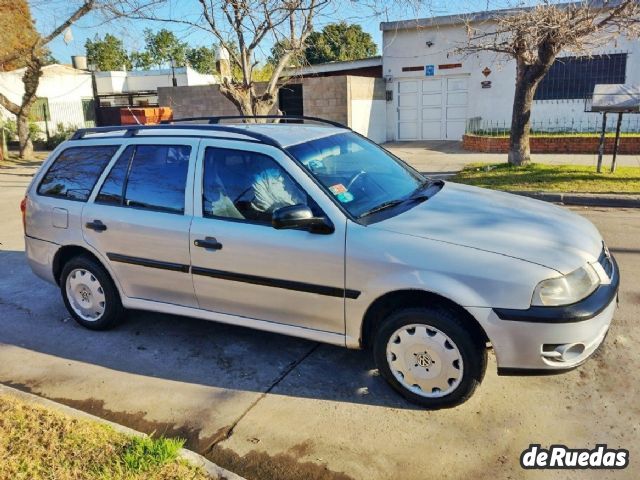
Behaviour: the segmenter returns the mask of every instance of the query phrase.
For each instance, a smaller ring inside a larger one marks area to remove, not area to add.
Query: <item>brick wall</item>
[[[597,153],[599,146],[599,137],[556,137],[552,136],[546,137],[537,136],[530,138],[530,148],[532,153]],[[505,137],[490,137],[464,134],[463,139],[463,148],[469,151],[489,153],[508,153],[509,139]],[[635,155],[640,153],[640,137],[621,137],[618,153]],[[606,137],[605,142],[605,153],[613,153],[614,137]]]

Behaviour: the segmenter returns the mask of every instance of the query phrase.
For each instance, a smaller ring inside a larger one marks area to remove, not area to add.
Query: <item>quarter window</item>
[[[180,145],[134,145],[127,147],[110,172],[95,200],[100,203],[119,205],[171,213],[184,213],[185,190],[191,147]]]
[[[256,152],[208,147],[205,151],[203,185],[203,216],[244,220],[270,225],[273,211],[284,206],[300,204],[310,205],[310,200],[305,192],[301,190],[281,166],[270,157]]]
[[[38,187],[38,191],[40,195],[50,196],[82,201],[87,200],[96,183],[98,178],[107,164],[119,147],[118,145],[73,147],[63,150],[49,169]]]

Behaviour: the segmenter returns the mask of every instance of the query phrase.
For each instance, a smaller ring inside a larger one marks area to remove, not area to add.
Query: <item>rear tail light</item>
[[[23,230],[26,235],[26,220],[27,200],[27,196],[25,196],[22,200],[20,204],[20,208],[22,215]]]

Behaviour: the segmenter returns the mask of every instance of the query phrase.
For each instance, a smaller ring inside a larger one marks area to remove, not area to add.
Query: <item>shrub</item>
[[[57,123],[55,131],[50,134],[50,138],[46,143],[46,149],[53,149],[66,140],[72,136],[75,132],[77,128],[73,125],[69,125],[65,126],[62,122]]]

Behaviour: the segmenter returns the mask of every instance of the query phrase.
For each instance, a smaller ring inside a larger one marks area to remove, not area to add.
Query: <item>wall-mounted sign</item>
[[[438,65],[438,69],[441,70],[450,69],[461,68],[463,64],[459,63],[452,63],[450,64],[442,64]]]
[[[425,65],[424,69],[425,71],[425,76],[434,76],[435,74],[435,65]]]
[[[405,72],[418,71],[422,71],[424,67],[422,66],[410,66],[406,67],[402,67],[402,71]]]
[[[485,67],[482,71],[481,73],[486,77],[488,77],[492,72],[490,68],[489,67]]]
[[[481,81],[481,86],[483,89],[486,88],[491,88],[492,84],[492,82],[487,80],[485,81]]]

